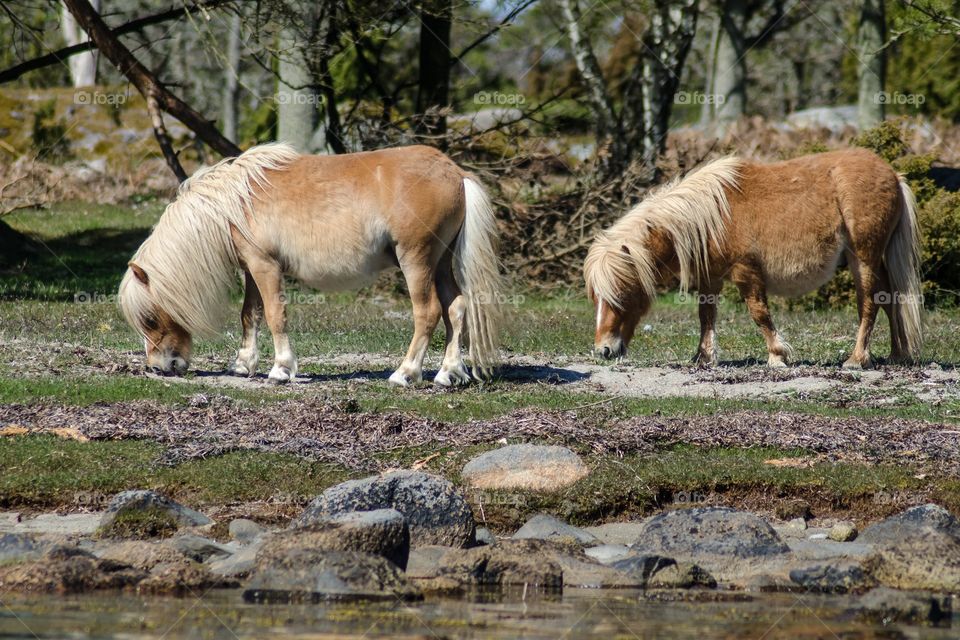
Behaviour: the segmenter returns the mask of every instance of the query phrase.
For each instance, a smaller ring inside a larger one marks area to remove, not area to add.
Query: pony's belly
[[[806,261],[782,262],[772,268],[770,264],[766,265],[765,273],[766,285],[768,294],[789,298],[801,296],[815,290],[830,280],[835,273],[843,253],[843,244],[838,242],[835,248],[820,261]]]
[[[325,291],[343,291],[356,290],[370,285],[376,280],[379,273],[385,269],[395,266],[387,255],[371,255],[362,260],[350,265],[338,265],[339,268],[332,269],[330,265],[317,265],[313,268],[299,270],[299,272],[290,274],[295,279],[306,286],[315,289]]]

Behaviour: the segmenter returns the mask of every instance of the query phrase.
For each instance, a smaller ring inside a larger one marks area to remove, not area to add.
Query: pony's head
[[[595,243],[588,254],[584,268],[588,296],[595,306],[596,314],[596,325],[594,347],[595,354],[606,359],[620,358],[624,356],[641,318],[649,311],[654,294],[653,273],[649,260],[649,253],[636,247],[632,249],[625,243],[612,247],[606,238]]]
[[[192,334],[173,319],[169,313],[157,304],[151,291],[150,278],[146,271],[134,262],[130,262],[126,273],[121,283],[119,299],[122,312],[130,325],[134,327],[144,338],[147,367],[165,374],[183,375],[189,367],[192,349]]]

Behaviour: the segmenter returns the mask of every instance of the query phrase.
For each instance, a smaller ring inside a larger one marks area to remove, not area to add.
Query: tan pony
[[[715,334],[716,303],[725,279],[734,282],[766,341],[770,366],[784,366],[791,350],[774,327],[767,305],[767,294],[794,297],[810,292],[828,281],[844,258],[855,279],[860,322],[855,348],[844,366],[850,368],[870,367],[869,341],[879,307],[884,309],[891,327],[891,362],[916,362],[921,348],[919,257],[916,206],[910,187],[883,160],[866,150],[842,150],[765,165],[730,157],[717,160],[653,193],[597,238],[589,251],[584,268],[588,294],[596,306],[596,352],[608,359],[624,355],[639,319],[649,310],[658,288],[679,284],[680,291],[698,290],[701,337],[695,360],[709,365],[718,361]]]
[[[242,270],[245,278],[245,296],[241,314],[242,344],[231,371],[239,375],[254,376],[258,366],[257,331],[263,317],[273,334],[275,361],[268,378],[283,383],[297,375],[297,361],[288,339],[285,309],[285,277],[320,290],[354,289],[371,282],[380,270],[398,265],[405,277],[413,307],[414,336],[402,364],[389,379],[402,386],[421,381],[423,361],[433,332],[442,317],[446,330],[446,350],[434,382],[443,386],[468,382],[470,376],[461,356],[460,339],[467,338],[474,376],[488,375],[496,363],[501,279],[496,252],[497,233],[492,206],[481,184],[438,150],[417,146],[336,156],[301,155],[285,144],[262,145],[199,172],[181,186],[177,199],[167,207],[151,235],[136,252],[122,281],[119,298],[124,317],[144,336],[148,367],[181,374],[189,365],[193,336],[219,333],[230,294]]]

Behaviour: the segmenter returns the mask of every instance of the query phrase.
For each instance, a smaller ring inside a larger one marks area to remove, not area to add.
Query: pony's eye
[[[145,319],[143,323],[144,329],[150,331],[155,331],[158,327],[158,322],[154,317],[150,316]]]

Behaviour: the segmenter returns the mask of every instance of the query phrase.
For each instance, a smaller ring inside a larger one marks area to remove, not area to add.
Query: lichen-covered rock
[[[135,540],[118,542],[98,549],[95,553],[99,558],[127,564],[139,570],[149,572],[156,565],[166,563],[180,562],[186,559],[182,553],[166,543]]]
[[[520,489],[547,492],[560,490],[575,483],[588,474],[589,470],[576,453],[564,447],[527,444],[517,444],[483,453],[469,461],[463,468],[461,475],[467,485],[481,489],[505,490]]]
[[[292,549],[285,554],[273,556],[266,562],[259,562],[242,595],[246,601],[259,603],[318,602],[326,600],[414,600],[422,597],[420,591],[409,584],[397,566],[380,556],[351,551]]]
[[[132,490],[122,492],[113,497],[101,519],[100,524],[100,530],[109,530],[115,523],[119,516],[136,512],[162,512],[180,526],[199,526],[211,524],[212,520],[203,514],[182,505],[165,496],[150,490]]]
[[[640,551],[671,556],[679,554],[696,557],[700,555],[729,556],[740,558],[766,557],[786,553],[790,550],[767,522],[754,514],[724,507],[700,507],[662,513],[646,521],[634,545]]]
[[[864,564],[881,585],[901,589],[912,589],[951,592],[960,591],[960,540],[947,531],[930,529],[921,529],[896,541],[878,546],[876,551]]]
[[[831,527],[828,533],[828,538],[836,542],[849,542],[855,540],[858,534],[858,530],[854,524],[850,522],[838,522]]]
[[[859,542],[881,544],[898,542],[913,535],[922,530],[931,530],[947,532],[955,537],[960,537],[960,522],[950,512],[935,504],[927,504],[913,507],[865,528],[859,535]]]
[[[55,547],[40,559],[0,567],[0,590],[65,594],[83,593],[100,589],[120,589],[133,586],[145,578],[147,574],[126,564],[111,560],[99,559],[81,549],[65,547]]]
[[[409,526],[411,546],[442,545],[462,547],[470,546],[475,540],[475,525],[472,511],[461,492],[450,482],[441,477],[414,471],[397,471],[381,475],[342,483],[328,489],[310,503],[304,512],[292,523],[292,527],[301,527],[349,512],[394,509],[403,515]]]
[[[875,581],[859,562],[838,562],[827,564],[818,564],[792,570],[788,573],[791,581],[809,591],[825,593],[842,593],[863,591],[875,585]]]
[[[41,545],[36,542],[32,537],[26,535],[13,533],[0,534],[0,563],[18,562],[29,558],[38,557],[41,552]]]
[[[187,559],[174,562],[162,563],[154,566],[149,576],[137,585],[137,590],[141,593],[176,595],[193,595],[200,596],[210,589],[217,588],[230,588],[239,586],[239,582],[233,578],[213,574],[207,567]]]
[[[406,569],[410,548],[410,531],[404,516],[394,509],[379,509],[372,511],[342,513],[314,519],[312,524],[274,533],[265,537],[257,560],[268,561],[293,549],[336,550],[362,552],[381,556],[389,560],[402,569]]]
[[[567,552],[566,548],[544,540],[525,539],[521,540],[504,540],[495,545],[483,546],[444,554],[440,560],[437,576],[457,580],[461,585],[474,587],[505,586],[515,585],[548,591],[560,591],[563,586],[563,569],[552,555]]]

